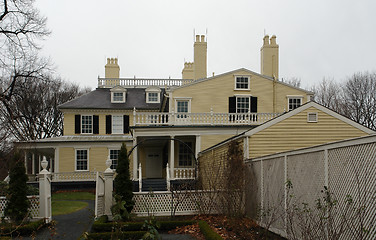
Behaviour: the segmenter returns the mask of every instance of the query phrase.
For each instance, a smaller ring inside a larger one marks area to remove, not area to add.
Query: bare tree
[[[331,109],[340,113],[344,113],[344,108],[343,89],[340,84],[339,84],[332,79],[329,79],[323,78],[323,80],[318,84],[312,87],[311,89],[315,94],[315,101]]]
[[[292,78],[282,79],[282,82],[286,83],[295,87],[300,88],[301,86],[301,79],[296,77],[290,77]]]

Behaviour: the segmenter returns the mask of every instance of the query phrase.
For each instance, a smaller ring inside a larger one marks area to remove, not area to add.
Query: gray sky
[[[326,77],[340,81],[356,72],[363,71],[376,71],[376,0],[317,0],[313,1],[297,0],[191,0],[187,1],[175,0],[66,0],[62,1],[36,0],[36,6],[48,20],[47,24],[52,33],[44,42],[43,55],[50,57],[57,67],[57,72],[66,80],[78,83],[82,86],[96,87],[98,75],[104,78],[104,67],[107,57],[119,57],[120,77],[165,78],[180,78],[184,60],[193,62],[193,29],[198,34],[204,34],[208,28],[208,75],[222,73],[243,67],[260,73],[260,50],[264,33],[271,35],[275,34],[280,48],[280,78],[301,78],[303,87],[310,86]]]

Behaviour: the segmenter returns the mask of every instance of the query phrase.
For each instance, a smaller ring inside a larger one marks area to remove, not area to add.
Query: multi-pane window
[[[191,152],[192,146],[192,142],[186,142],[185,144],[180,142],[179,143],[179,166],[181,167],[192,166],[192,150]]]
[[[155,103],[159,102],[158,95],[160,93],[154,92],[149,92],[148,95],[148,102],[155,102]]]
[[[110,158],[112,163],[111,165],[111,169],[116,169],[118,164],[118,158],[120,150],[110,150]]]
[[[188,113],[189,111],[189,101],[185,101],[187,100],[183,101],[177,101],[177,113],[178,113],[177,117],[180,118],[186,118],[187,116],[188,115],[182,114],[180,113]]]
[[[124,102],[124,93],[122,92],[113,92],[113,102]]]
[[[249,77],[243,76],[239,76],[237,77],[236,78],[236,84],[235,82],[236,86],[235,89],[244,89],[248,90],[249,88]]]
[[[92,116],[87,116],[83,115],[82,117],[81,115],[81,133],[92,133],[92,130],[93,120]]]
[[[250,98],[248,97],[237,97],[236,100],[236,112],[239,113],[248,113],[250,108]]]
[[[289,112],[291,110],[293,110],[299,107],[300,105],[301,107],[302,102],[302,98],[298,97],[300,98],[291,98],[291,96],[288,100],[288,108]]]
[[[86,149],[82,149],[84,150],[76,150],[76,170],[79,171],[84,171],[88,170],[88,150]]]
[[[121,115],[113,115],[112,118],[112,133],[115,134],[123,134],[123,116]]]

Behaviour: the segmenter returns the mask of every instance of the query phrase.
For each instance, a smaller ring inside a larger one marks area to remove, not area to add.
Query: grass
[[[56,201],[52,201],[51,206],[52,204],[52,215],[54,216],[59,215],[72,213],[80,210],[88,206],[88,204],[87,202],[75,201],[67,201],[60,200]]]
[[[53,201],[56,200],[95,200],[95,196],[93,193],[87,192],[61,192],[57,193],[53,193],[52,195],[52,199]]]
[[[58,193],[53,193],[52,196],[52,214],[53,216],[72,213],[80,210],[88,206],[88,202],[78,201],[76,200],[94,200],[96,196],[92,193],[88,192],[60,192]]]

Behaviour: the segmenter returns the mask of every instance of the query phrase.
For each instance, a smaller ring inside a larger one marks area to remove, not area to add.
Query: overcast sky
[[[269,35],[276,35],[279,46],[280,78],[301,78],[303,87],[310,86],[326,77],[340,81],[358,71],[376,71],[376,0],[317,0],[313,1],[297,0],[232,0],[109,0],[103,1],[87,0],[36,0],[36,6],[44,16],[48,17],[47,26],[53,32],[43,44],[43,55],[50,57],[57,67],[57,72],[66,80],[78,83],[82,86],[96,87],[98,75],[104,78],[104,67],[107,57],[119,57],[120,77],[161,78],[180,78],[184,61],[193,61],[193,33],[202,34],[208,33],[208,75],[222,73],[243,67],[256,72],[260,72],[260,49],[264,32]]]

